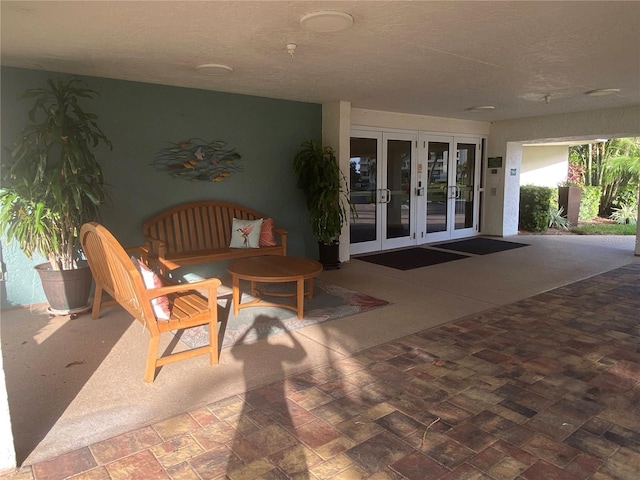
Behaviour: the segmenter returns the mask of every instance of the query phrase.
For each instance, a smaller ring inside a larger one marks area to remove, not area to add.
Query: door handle
[[[386,204],[390,203],[391,199],[391,191],[388,189],[379,189],[378,192],[379,196],[379,200],[378,203]]]

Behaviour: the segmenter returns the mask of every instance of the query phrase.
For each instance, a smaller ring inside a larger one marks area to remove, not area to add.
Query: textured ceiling
[[[640,1],[537,1],[533,2],[483,1],[372,1],[327,2],[305,1],[115,1],[15,2],[1,1],[1,65],[213,90],[316,103],[344,100],[359,108],[488,121],[627,106],[640,105]],[[303,30],[298,22],[305,13],[330,9],[346,12],[355,19],[352,27],[339,33],[316,33]],[[229,76],[205,76],[194,69],[201,63],[229,64],[235,71]],[[621,92],[605,97],[588,97],[583,92],[601,88],[619,88]],[[494,104],[495,111],[473,113],[468,107]],[[287,54],[286,43],[297,44],[293,59]]]

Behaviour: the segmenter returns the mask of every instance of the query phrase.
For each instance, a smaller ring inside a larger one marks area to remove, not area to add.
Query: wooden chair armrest
[[[187,291],[202,289],[213,290],[213,298],[216,298],[215,292],[220,285],[222,284],[220,280],[216,278],[211,278],[191,283],[166,285],[158,288],[150,288],[146,290],[148,298],[154,298],[172,293],[188,292]]]

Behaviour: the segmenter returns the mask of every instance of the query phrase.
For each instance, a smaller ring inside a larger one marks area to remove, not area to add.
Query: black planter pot
[[[71,270],[53,270],[48,262],[34,266],[40,277],[44,292],[52,312],[56,314],[72,314],[84,311],[89,308],[89,298],[91,293],[92,281],[92,275],[89,267],[86,262],[80,262],[80,268]]]
[[[319,260],[323,267],[325,270],[340,269],[339,250],[339,242],[334,242],[330,244],[320,242],[318,243],[319,249]]]

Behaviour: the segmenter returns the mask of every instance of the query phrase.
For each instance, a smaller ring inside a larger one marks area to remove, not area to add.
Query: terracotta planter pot
[[[89,298],[91,293],[92,281],[92,275],[89,267],[86,262],[80,262],[80,268],[72,270],[53,270],[48,262],[34,266],[40,277],[44,292],[51,309],[54,313],[63,314],[68,314],[77,313],[89,309]]]

